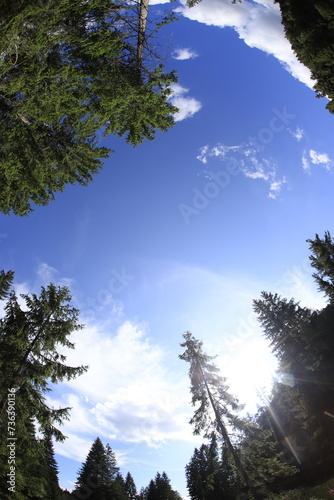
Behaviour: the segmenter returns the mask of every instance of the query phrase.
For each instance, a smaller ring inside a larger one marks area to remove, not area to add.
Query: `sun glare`
[[[255,412],[258,406],[265,404],[273,384],[274,375],[277,368],[277,362],[275,357],[271,354],[270,350],[264,341],[261,339],[246,342],[236,347],[235,351],[230,359],[227,368],[221,371],[226,377],[230,387],[230,392],[238,398],[240,403],[245,405],[245,410],[249,412]]]

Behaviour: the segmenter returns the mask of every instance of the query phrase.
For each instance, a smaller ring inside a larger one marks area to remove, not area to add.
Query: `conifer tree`
[[[78,477],[76,483],[76,488],[73,494],[75,498],[88,498],[91,500],[127,500],[126,488],[124,480],[119,471],[114,453],[109,445],[104,446],[100,438],[98,436],[92,445],[85,461],[78,472]]]
[[[58,465],[55,458],[54,453],[54,449],[52,440],[50,436],[46,436],[42,443],[44,447],[45,453],[45,458],[46,470],[45,474],[47,481],[47,498],[50,500],[61,500],[61,491],[59,486],[58,473]]]
[[[213,433],[209,444],[202,444],[200,448],[195,448],[194,453],[190,461],[186,466],[186,471],[187,487],[191,500],[219,500],[223,498],[227,500],[236,498],[237,493],[234,488],[235,484],[235,476],[231,477],[225,460],[221,462],[219,459],[219,453],[217,440],[215,434]]]
[[[171,487],[170,480],[165,471],[161,475],[158,471],[155,478],[151,480],[147,488],[144,489],[141,493],[145,500],[182,500],[178,492]]]
[[[137,489],[133,478],[130,472],[128,472],[125,479],[125,486],[127,494],[127,499],[130,500],[135,500],[136,498],[137,493]]]
[[[7,408],[10,400],[13,406],[11,414],[15,414],[15,423],[10,434],[20,445],[16,447],[16,490],[17,500],[35,498],[57,498],[57,482],[56,465],[53,461],[51,444],[37,437],[37,430],[50,438],[54,437],[58,440],[66,439],[56,424],[61,424],[69,415],[70,408],[50,408],[46,402],[45,393],[51,390],[49,384],[76,377],[86,370],[85,366],[73,367],[65,365],[66,356],[58,352],[59,347],[75,347],[67,338],[74,331],[80,329],[78,322],[78,311],[70,305],[71,298],[67,287],[57,287],[52,284],[42,290],[40,296],[25,294],[20,296],[26,304],[22,307],[14,291],[10,289],[14,276],[12,272],[7,273],[1,272],[0,296],[6,300],[4,308],[5,314],[0,320],[0,428],[1,432],[0,445],[0,490],[7,491],[4,487],[10,467],[7,444],[9,435]]]
[[[315,82],[314,88],[316,92],[317,97],[327,97],[329,101],[326,107],[332,114],[334,111],[334,86],[333,71],[334,65],[333,61],[334,49],[334,9],[333,2],[326,0],[307,0],[301,3],[293,0],[277,0],[279,4],[282,16],[282,23],[284,27],[286,38],[290,41],[292,48],[301,62],[311,70],[312,77]]]
[[[69,414],[69,408],[57,409],[52,409],[47,406],[43,394],[50,390],[47,382],[57,383],[65,379],[69,380],[78,376],[85,372],[89,368],[84,366],[72,367],[65,365],[66,357],[58,352],[58,345],[74,349],[74,344],[69,341],[67,337],[73,332],[82,328],[78,323],[78,310],[70,306],[71,297],[67,287],[60,287],[50,284],[47,288],[42,287],[40,296],[24,294],[20,295],[26,304],[23,310],[14,291],[11,292],[5,306],[5,316],[0,321],[0,375],[1,379],[0,398],[0,415],[4,415],[6,405],[8,390],[12,388],[16,388],[16,400],[18,411],[22,411],[22,416],[34,417],[43,430],[60,440],[65,439],[60,430],[55,427],[53,423],[61,423]]]
[[[313,254],[310,257],[311,265],[316,271],[313,276],[318,286],[320,292],[322,292],[330,303],[334,305],[334,242],[329,231],[326,231],[322,239],[316,234],[313,240],[310,239],[306,241],[310,244],[309,248]]]
[[[33,209],[32,205],[46,205],[68,184],[87,185],[102,166],[101,160],[109,155],[110,149],[97,146],[98,134],[125,136],[127,141],[135,146],[145,139],[153,140],[156,130],[167,131],[174,123],[172,115],[176,110],[168,101],[171,83],[176,80],[174,72],[166,73],[161,65],[145,66],[145,59],[141,55],[139,67],[136,47],[138,19],[136,2],[115,2],[108,0],[96,0],[85,2],[78,0],[48,0],[48,2],[20,1],[14,3],[5,0],[0,13],[2,35],[0,43],[0,133],[2,140],[0,178],[0,211],[6,214],[26,215]]]
[[[183,335],[185,342],[180,345],[187,349],[179,358],[190,363],[189,374],[191,383],[192,405],[199,405],[190,421],[194,426],[194,434],[198,434],[204,430],[204,436],[209,437],[213,430],[219,433],[230,451],[237,468],[248,488],[252,487],[247,473],[235,448],[232,443],[227,430],[227,425],[234,427],[238,426],[239,422],[237,418],[232,412],[241,408],[236,399],[232,397],[228,391],[228,387],[225,379],[218,374],[219,370],[211,361],[215,358],[204,353],[202,349],[202,342],[195,339],[189,331]]]
[[[291,436],[292,444],[288,441],[293,460],[301,468],[301,478],[308,478],[316,476],[323,476],[328,473],[334,462],[332,431],[332,416],[334,412],[334,374],[333,361],[334,351],[333,328],[334,317],[333,286],[334,247],[330,233],[326,232],[322,240],[317,234],[314,240],[308,240],[312,254],[310,258],[311,264],[317,272],[313,275],[321,292],[328,298],[329,303],[324,309],[317,311],[302,307],[292,299],[289,301],[274,294],[263,292],[261,300],[254,300],[254,308],[258,315],[266,337],[270,340],[273,350],[280,362],[279,370],[290,374],[288,383],[282,378],[275,386],[268,416],[278,438],[283,440],[285,436]]]
[[[93,500],[106,500],[107,496],[107,489],[110,485],[110,481],[106,451],[101,439],[97,437],[92,446],[87,456],[85,461],[79,470],[74,495],[80,498],[84,495],[89,496]]]

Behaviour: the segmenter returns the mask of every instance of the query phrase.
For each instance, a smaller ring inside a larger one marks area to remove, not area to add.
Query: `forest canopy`
[[[58,191],[62,191],[67,184],[87,185],[102,166],[102,158],[107,158],[111,151],[98,145],[98,134],[124,136],[129,143],[135,146],[145,139],[152,140],[157,130],[166,131],[174,124],[173,115],[177,110],[168,101],[171,83],[177,81],[174,72],[165,73],[162,65],[144,54],[154,52],[141,19],[140,2],[113,2],[106,0],[83,2],[79,0],[49,0],[45,2],[23,1],[3,2],[0,17],[1,34],[0,49],[0,132],[2,141],[0,155],[0,211],[7,214],[27,215],[32,209],[31,201],[36,205],[47,205]]]
[[[326,107],[331,113],[334,113],[334,105],[333,101],[334,95],[334,2],[327,0],[306,0],[302,2],[297,2],[293,0],[277,0],[280,7],[285,34],[298,58],[298,60],[310,69],[312,77],[316,81],[314,88],[318,97],[327,97],[329,101]]]

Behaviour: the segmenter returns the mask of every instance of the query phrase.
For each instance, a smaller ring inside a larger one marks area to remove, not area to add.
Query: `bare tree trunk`
[[[139,20],[138,25],[137,51],[137,65],[139,72],[141,69],[143,57],[143,52],[145,40],[145,36],[147,20],[149,4],[149,0],[140,0]]]

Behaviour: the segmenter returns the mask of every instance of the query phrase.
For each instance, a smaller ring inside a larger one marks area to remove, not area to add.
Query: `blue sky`
[[[314,287],[308,262],[308,245],[305,240],[333,229],[333,143],[334,119],[325,109],[326,99],[316,99],[308,70],[297,62],[283,36],[278,7],[268,0],[231,5],[228,0],[207,0],[190,10],[175,1],[180,18],[160,34],[168,69],[177,69],[179,81],[171,100],[180,108],[174,129],[134,148],[111,136],[104,143],[115,150],[88,188],[69,186],[47,207],[39,207],[28,217],[0,216],[0,249],[4,269],[14,269],[17,292],[35,292],[51,281],[71,287],[74,305],[80,309],[84,330],[74,335],[76,350],[68,353],[68,363],[91,365],[88,373],[76,380],[56,386],[50,396],[53,406],[72,405],[71,420],[62,427],[68,438],[64,444],[55,444],[62,486],[71,489],[77,472],[97,434],[115,450],[122,473],[131,472],[138,487],[146,486],[158,471],[166,471],[176,489],[186,498],[184,468],[201,439],[193,436],[188,422],[192,414],[186,364],[178,359],[183,332],[189,330],[204,342],[205,351],[217,357],[222,376],[230,377],[231,389],[251,409],[255,408],[255,386],[268,386],[275,365],[252,311],[252,300],[263,290],[276,292],[314,308],[322,307],[323,300]],[[152,5],[152,16],[165,6]]]

